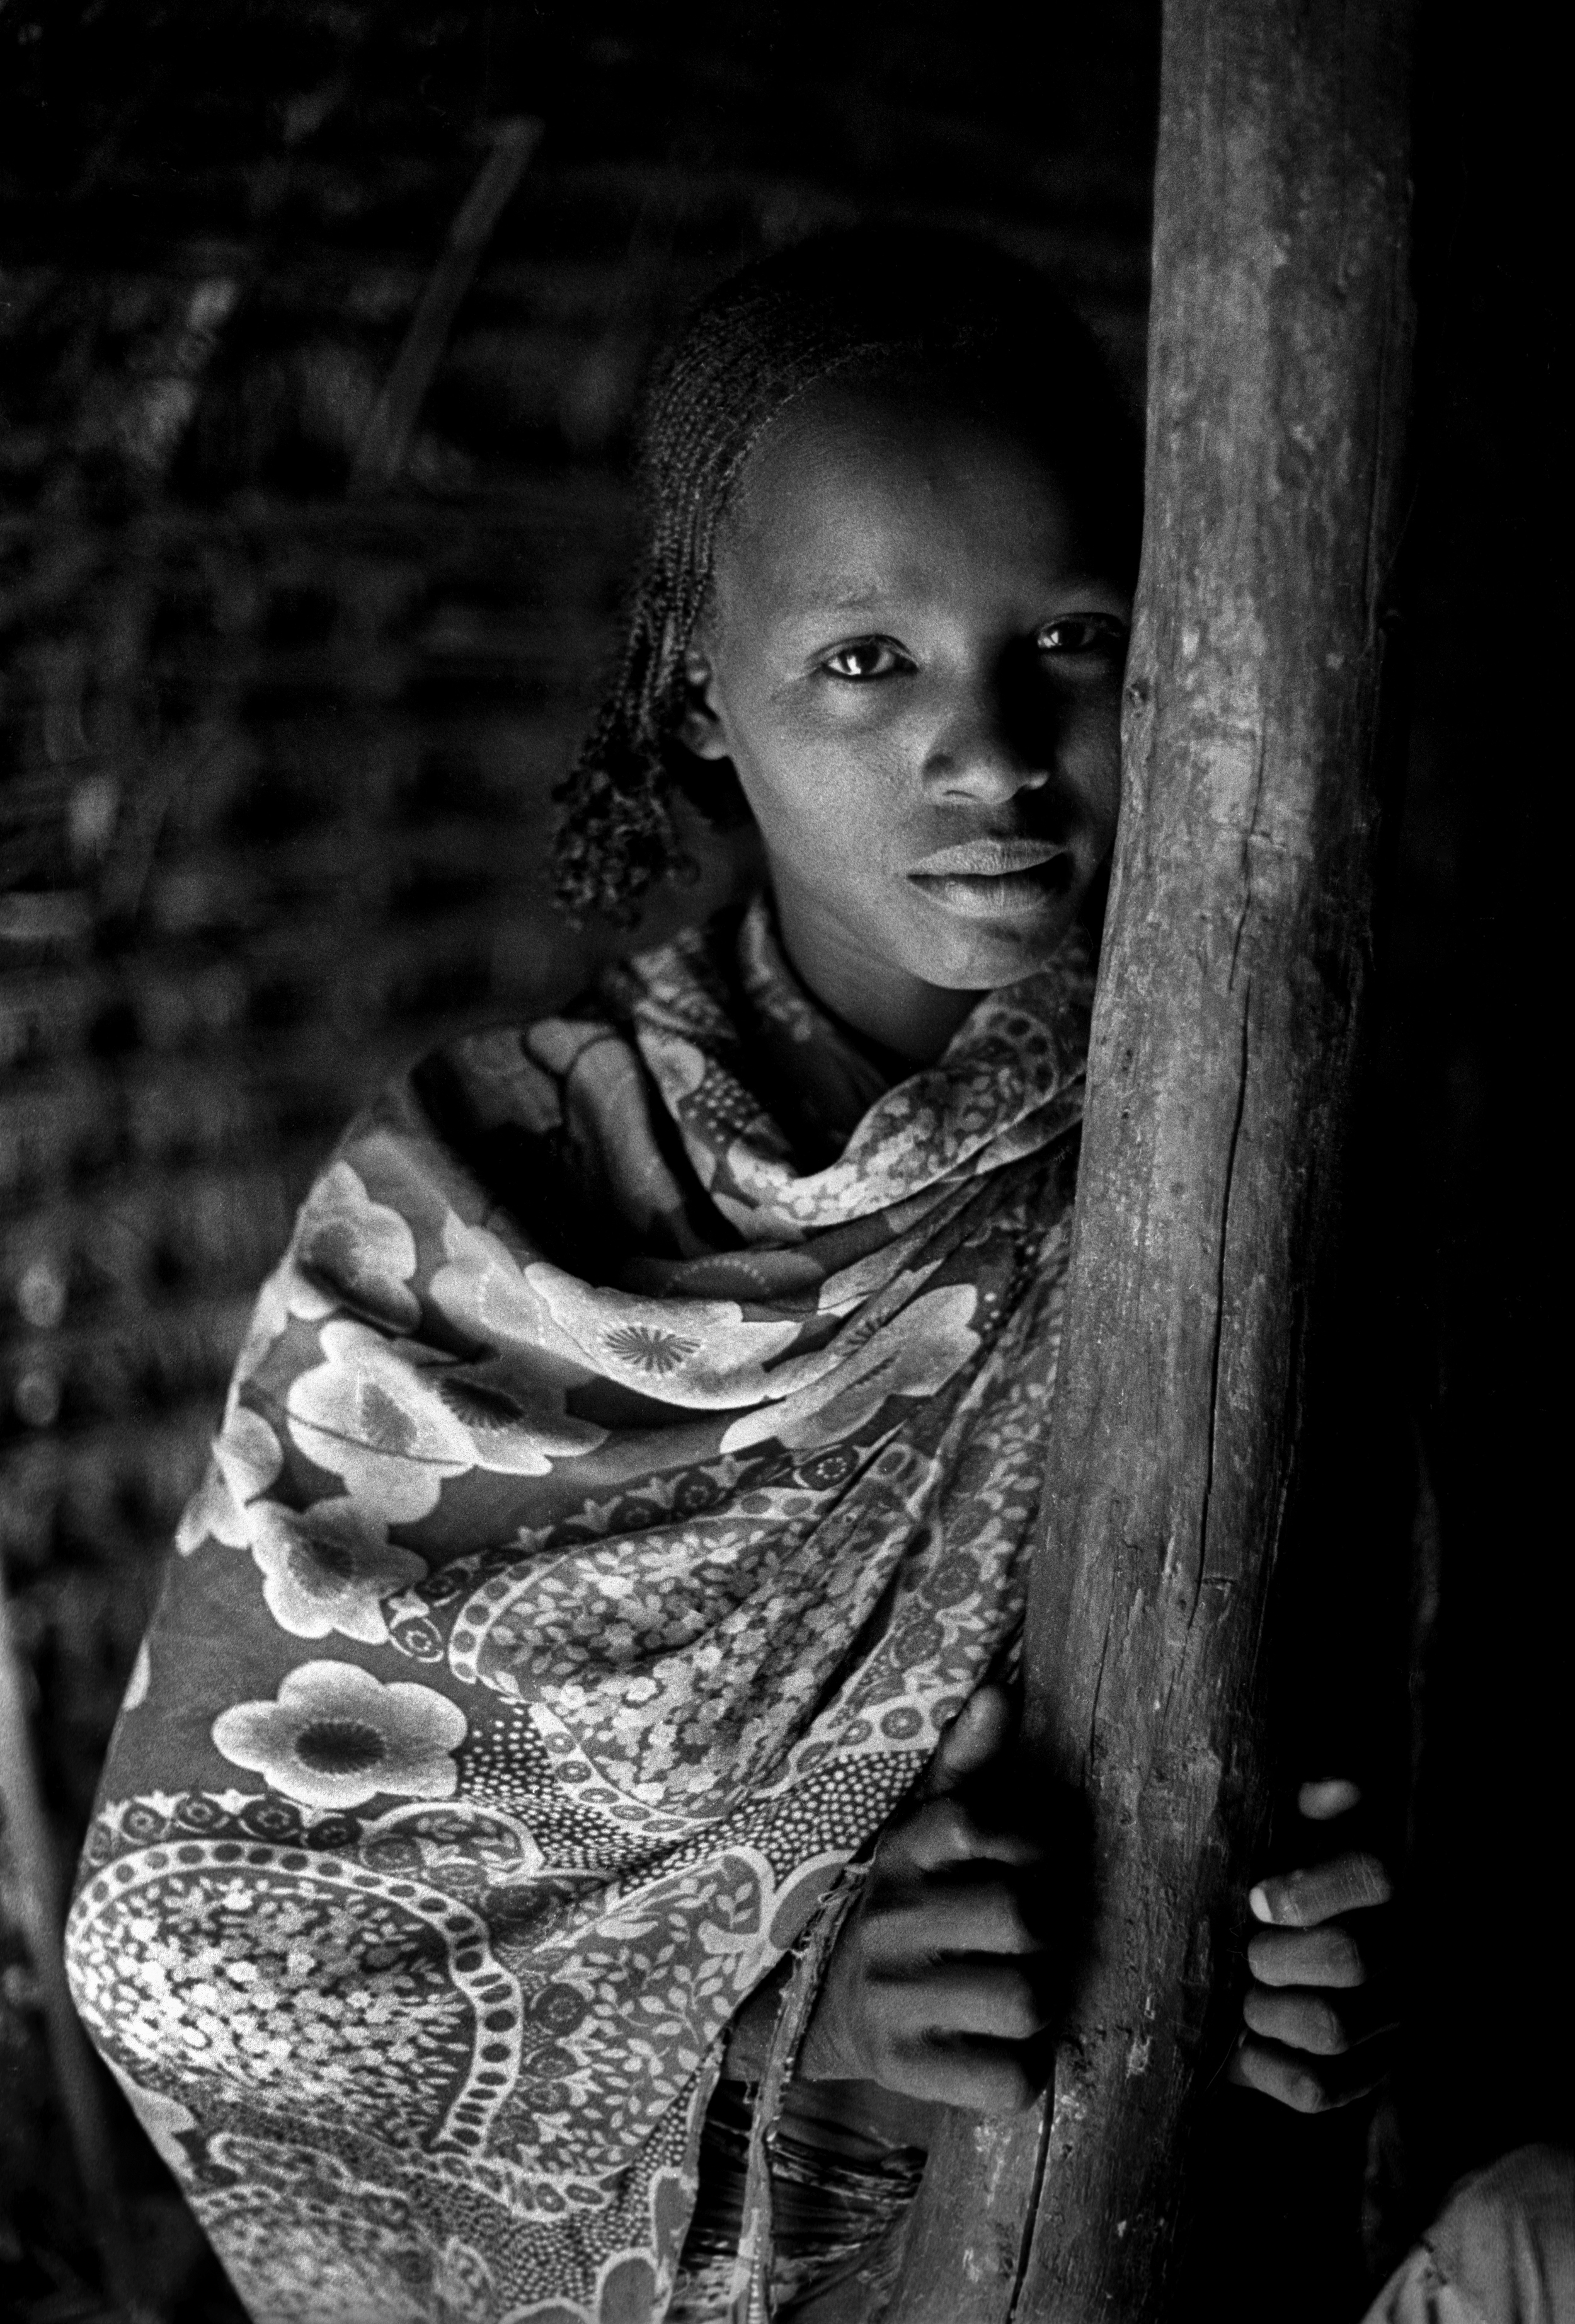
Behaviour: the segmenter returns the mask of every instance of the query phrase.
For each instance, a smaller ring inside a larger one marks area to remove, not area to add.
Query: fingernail
[[[1262,1922],[1272,1923],[1274,1917],[1266,1886],[1260,1883],[1255,1886],[1249,1893],[1248,1902],[1250,1912]]]
[[[1298,1793],[1298,1810],[1305,1818],[1316,1821],[1333,1820],[1350,1812],[1360,1803],[1362,1794],[1359,1785],[1346,1778],[1323,1778],[1303,1784]]]

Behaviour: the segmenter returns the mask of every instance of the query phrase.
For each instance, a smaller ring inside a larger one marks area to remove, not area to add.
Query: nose
[[[983,672],[965,687],[931,738],[922,764],[925,785],[937,798],[964,798],[987,805],[1002,805],[1024,790],[1039,790],[1053,779],[1055,735],[1042,689],[1032,685],[1033,672],[1017,670],[1009,656],[996,669]]]

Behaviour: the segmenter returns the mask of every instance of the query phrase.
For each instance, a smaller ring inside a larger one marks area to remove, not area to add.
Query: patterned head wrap
[[[618,678],[566,785],[557,845],[557,897],[572,918],[594,910],[626,925],[649,884],[683,863],[669,810],[672,786],[693,787],[697,763],[677,738],[685,696],[685,658],[704,613],[719,529],[749,456],[794,401],[835,374],[917,369],[969,403],[1048,444],[1113,573],[1128,579],[1135,569],[1140,515],[1140,443],[1092,337],[1035,270],[962,235],[865,226],[820,235],[748,267],[702,300],[652,379],[639,421],[637,466],[644,546]],[[737,800],[724,782],[719,798],[695,799],[722,821]]]

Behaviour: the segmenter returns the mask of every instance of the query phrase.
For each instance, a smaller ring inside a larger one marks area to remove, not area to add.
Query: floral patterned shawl
[[[77,2002],[253,2311],[268,2323],[645,2324],[666,2306],[694,2199],[697,2140],[732,2016],[788,1950],[803,1947],[840,1869],[869,1845],[1018,1625],[1055,1360],[1091,979],[1082,954],[979,1003],[937,1065],[888,1090],[796,983],[761,903],[604,975],[588,1004],[529,1028],[464,1038],[389,1090],[351,1130],[302,1209],[288,1256],[262,1291],[214,1452],[118,1724],[68,1941]]]

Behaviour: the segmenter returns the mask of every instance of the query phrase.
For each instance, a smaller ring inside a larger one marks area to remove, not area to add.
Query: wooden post
[[[1325,1255],[1365,1032],[1378,826],[1393,722],[1381,708],[1413,331],[1408,255],[1410,0],[1165,0],[1154,244],[1146,537],[1125,706],[1124,794],[1098,1000],[1064,1352],[1027,1637],[1025,1739],[1046,1775],[1082,1795],[1091,1821],[1096,1926],[1058,2053],[1049,2108],[1006,2126],[951,2116],[926,2179],[889,2324],[1157,2324],[1165,2318],[1196,2098],[1224,2056],[1233,1997],[1220,1977],[1264,1826],[1260,1637],[1302,1429],[1308,1305]]]

